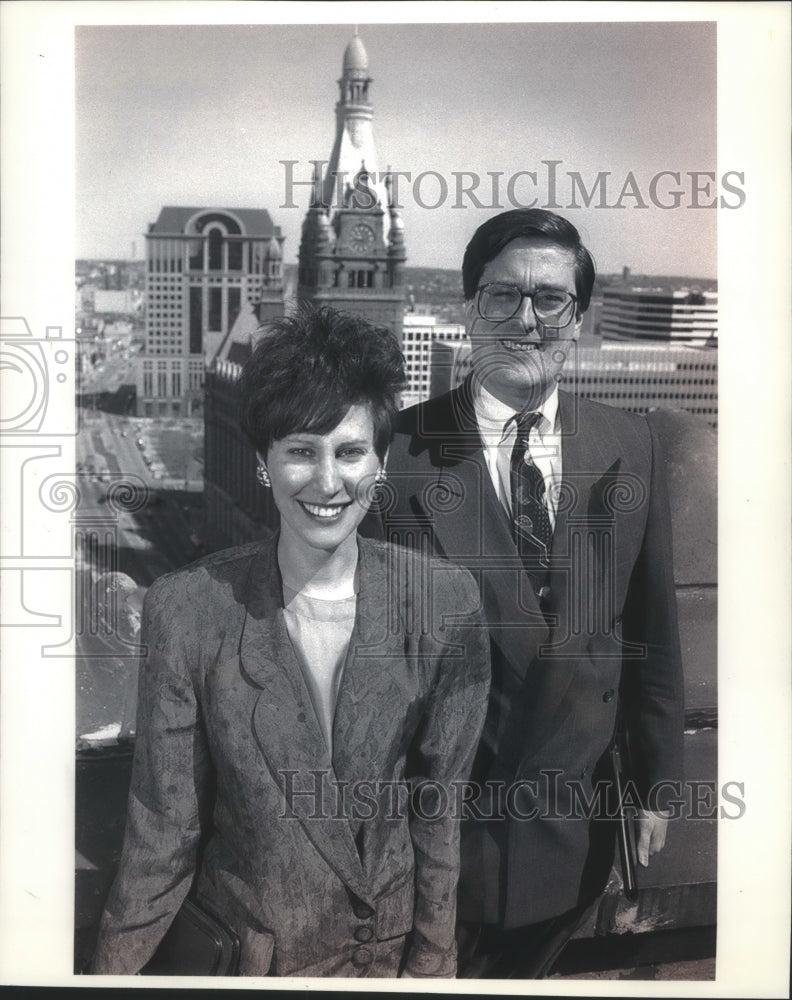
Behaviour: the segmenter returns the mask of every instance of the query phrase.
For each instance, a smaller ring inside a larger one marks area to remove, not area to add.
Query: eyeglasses
[[[568,291],[559,289],[540,289],[532,293],[524,292],[515,285],[495,282],[478,287],[477,309],[481,318],[491,321],[502,321],[512,318],[520,309],[524,298],[530,299],[537,319],[544,326],[551,329],[558,329],[566,326],[572,318],[577,302],[577,297]]]

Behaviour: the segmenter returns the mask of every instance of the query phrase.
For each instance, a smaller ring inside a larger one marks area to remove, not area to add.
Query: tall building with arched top
[[[370,99],[368,56],[357,33],[346,47],[339,86],[340,93],[336,108],[336,135],[325,171],[319,170],[324,161],[317,161],[310,204],[303,224],[299,255],[297,300],[358,313],[370,321],[390,327],[401,341],[404,306],[403,270],[406,259],[403,219],[393,200],[387,172],[379,172],[373,133],[373,109]]]
[[[217,356],[239,317],[251,313],[261,322],[283,313],[282,249],[284,238],[266,210],[202,208],[164,206],[146,235],[146,318],[145,349],[137,364],[137,415],[142,416],[191,415],[202,405],[206,366]]]

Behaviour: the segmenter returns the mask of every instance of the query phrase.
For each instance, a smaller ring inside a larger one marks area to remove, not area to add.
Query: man
[[[595,403],[559,389],[563,368],[575,346],[596,275],[592,259],[570,222],[544,210],[514,210],[491,218],[476,231],[463,258],[463,281],[473,374],[457,389],[402,412],[388,463],[393,493],[383,519],[386,536],[403,544],[427,547],[469,568],[477,579],[491,637],[493,673],[489,710],[475,765],[463,833],[458,912],[461,975],[498,978],[539,976],[608,880],[614,846],[613,798],[605,808],[595,794],[606,788],[608,751],[620,720],[626,728],[639,807],[637,853],[642,866],[664,845],[667,819],[657,784],[681,779],[683,697],[672,566],[669,510],[658,441],[648,418]]]

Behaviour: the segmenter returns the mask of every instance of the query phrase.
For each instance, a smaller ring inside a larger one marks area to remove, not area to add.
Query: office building
[[[431,396],[432,358],[433,344],[437,342],[448,343],[468,342],[464,324],[453,323],[449,324],[438,323],[436,316],[406,313],[403,322],[403,341],[402,346],[408,378],[408,385],[402,398],[402,403],[405,407],[425,400]]]
[[[205,368],[217,354],[241,312],[252,310],[260,322],[283,312],[282,249],[283,237],[266,210],[197,208],[165,206],[146,234],[146,304],[145,349],[138,361],[137,382],[137,416],[192,415],[202,407]]]
[[[693,346],[708,347],[717,346],[718,309],[716,292],[686,288],[678,289],[667,287],[631,287],[616,285],[604,289],[600,325],[600,332],[604,340],[681,343]]]

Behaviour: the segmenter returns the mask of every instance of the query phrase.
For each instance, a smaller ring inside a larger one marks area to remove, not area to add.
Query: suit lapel
[[[280,576],[277,566],[277,542],[272,541],[252,564],[248,585],[245,617],[239,650],[241,672],[260,690],[253,711],[253,731],[269,771],[309,837],[325,860],[361,898],[367,899],[371,889],[365,885],[361,864],[348,823],[334,819],[336,778],[327,748],[285,624]],[[292,795],[290,791],[315,790],[318,794]]]
[[[479,582],[491,635],[518,676],[523,677],[540,644],[547,640],[548,628],[512,538],[508,518],[496,494],[486,462],[474,412],[470,381],[449,395],[448,423],[444,434],[437,436],[430,446],[433,450],[432,464],[436,471],[436,481],[413,499],[430,519],[441,551],[450,559],[465,565]]]
[[[577,643],[585,645],[588,636],[602,632],[605,623],[603,617],[612,598],[608,577],[602,575],[608,568],[608,561],[616,558],[614,512],[608,499],[621,479],[623,460],[614,437],[598,410],[591,407],[586,400],[562,391],[559,400],[562,437],[562,484],[552,548],[551,609],[558,617],[559,628],[552,641],[555,647],[562,643],[567,656]]]
[[[409,626],[403,619],[401,610],[407,603],[394,600],[393,594],[404,588],[403,574],[394,558],[398,550],[359,538],[359,586],[355,625],[339,689],[333,728],[334,768],[339,781],[351,788],[357,783],[367,797],[375,794],[374,783],[391,775],[391,749],[401,740],[405,726],[405,706],[410,700],[405,694],[403,683],[406,633]],[[357,830],[359,821],[352,818],[352,829]]]
[[[591,636],[609,628],[612,616],[611,591],[607,560],[615,559],[615,552],[608,547],[615,541],[613,514],[605,501],[608,489],[618,481],[622,460],[612,433],[585,399],[561,391],[559,401],[562,438],[562,482],[551,555],[550,608],[558,623],[540,656],[533,679],[533,703],[537,710],[529,745],[539,747],[561,724],[566,696],[587,655],[587,647]]]

